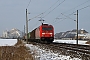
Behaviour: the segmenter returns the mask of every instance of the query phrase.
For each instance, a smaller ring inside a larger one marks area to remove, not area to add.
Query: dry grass
[[[24,45],[21,41],[19,41],[14,45],[16,46],[0,46],[0,60],[33,60],[33,58],[29,51],[27,51],[26,47]]]

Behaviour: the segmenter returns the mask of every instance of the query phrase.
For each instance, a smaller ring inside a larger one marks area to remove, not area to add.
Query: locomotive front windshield
[[[43,27],[42,30],[52,30],[54,28],[50,27]]]

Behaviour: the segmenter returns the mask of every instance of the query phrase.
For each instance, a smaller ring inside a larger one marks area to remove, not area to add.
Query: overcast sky
[[[53,25],[55,29],[55,33],[62,32],[74,29],[76,29],[76,22],[73,20],[76,20],[76,15],[73,15],[77,13],[76,12],[78,9],[78,14],[79,14],[78,18],[79,22],[79,29],[84,29],[90,33],[90,0],[0,0],[0,33],[1,35],[3,31],[6,30],[11,30],[12,28],[16,28],[22,31],[24,30],[24,25],[26,25],[26,15],[25,11],[26,13],[26,7],[27,9],[30,14],[28,14],[28,19],[31,19],[31,21],[29,21],[29,31],[33,30],[34,29],[40,25],[42,23],[39,21],[37,21],[41,19],[41,18],[45,20],[45,23],[48,23]]]

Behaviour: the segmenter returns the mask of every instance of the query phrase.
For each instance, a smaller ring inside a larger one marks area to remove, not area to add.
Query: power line
[[[70,17],[65,15],[61,13],[61,14],[70,19],[74,21],[74,19],[70,18]]]
[[[36,16],[30,19],[38,18],[37,17],[39,16],[45,13],[46,13],[46,11],[47,11],[53,7],[53,6],[59,1],[61,0],[57,0],[57,2],[54,3],[51,7],[44,12],[39,14],[39,15]],[[49,14],[54,10],[66,0],[63,1],[60,3],[53,9],[47,14],[43,17],[45,17]],[[29,2],[28,7],[30,3],[31,2]]]
[[[81,8],[77,10],[82,10],[88,7],[90,7],[90,5],[89,5],[87,6],[86,6],[82,8]]]
[[[54,4],[45,11],[44,12],[39,14],[36,16],[30,19],[38,18],[37,17],[45,13],[50,9],[58,2],[61,0],[57,0]]]
[[[84,7],[77,10],[82,10],[88,7],[90,7],[90,5],[88,5]],[[70,19],[75,20],[71,18],[70,17],[65,15],[61,13],[61,14]],[[71,15],[73,14],[77,11],[72,12],[74,13],[68,14]]]
[[[31,0],[30,0],[27,6],[27,8],[28,8],[31,2]]]
[[[62,13],[65,13],[76,8],[77,8],[82,5],[90,1],[90,0],[88,0],[84,2],[79,5],[78,5],[75,7],[65,12]],[[75,10],[73,13],[76,12]],[[70,15],[71,15],[71,14],[70,13]]]
[[[77,10],[82,10],[86,8],[90,7],[90,5],[88,5],[79,9]],[[70,17],[65,15],[61,13],[63,15],[68,18],[72,20],[75,20],[71,18]],[[73,14],[77,11],[72,12],[74,13],[68,14],[71,15]]]
[[[55,19],[63,19],[61,20],[59,21],[61,21],[68,18],[69,18],[69,19],[74,21],[74,19],[70,17],[65,15],[62,13],[60,14],[66,17],[67,18],[58,18],[58,17]],[[57,21],[53,22],[54,23]]]
[[[32,18],[31,19],[31,20],[38,17],[39,16],[43,14],[43,13],[40,14]]]
[[[63,16],[65,16],[73,20],[73,19],[69,17],[71,15],[75,13],[77,11],[75,11],[73,12],[67,16],[65,15]],[[73,8],[74,9],[88,2],[89,1],[90,1],[90,0],[89,0]],[[89,4],[88,6],[86,6],[82,8],[78,9],[79,10],[85,9],[86,8],[90,6]],[[61,14],[63,15],[62,12]],[[71,8],[71,10],[72,10],[72,9]],[[69,11],[70,11],[70,10],[69,9]],[[59,17],[59,16],[58,15],[58,17]]]
[[[60,3],[54,8],[43,17],[45,17],[49,14],[59,6],[64,2],[65,2],[65,0]]]
[[[82,10],[88,7],[90,7],[90,5],[88,5],[79,9],[76,10]],[[71,15],[75,13],[77,11],[75,11],[70,14],[68,15]]]
[[[58,1],[61,1],[59,0],[53,4],[50,8],[45,11],[45,12],[41,13],[38,15],[30,19],[38,18],[37,17],[43,14],[54,6]],[[50,12],[43,17],[45,17],[49,14],[54,10],[65,1],[66,0],[63,1],[52,10]],[[89,0],[79,5],[74,8],[72,8],[74,9],[88,2],[89,1],[90,1],[90,0]],[[77,11],[75,11],[70,14],[68,15],[71,15],[75,13]],[[27,8],[29,7],[31,0],[30,0],[28,5]],[[89,6],[87,6],[85,7],[81,9],[83,9],[87,7]],[[81,10],[80,8],[79,10]],[[68,11],[70,11],[69,9]],[[71,10],[72,10],[72,9],[71,9]]]
[[[76,8],[77,8],[82,5],[90,1],[90,0],[88,0],[75,7],[65,12],[62,13],[65,13]],[[69,16],[75,13],[77,11],[74,11],[67,16]],[[79,10],[84,9],[82,8],[80,9],[76,9]],[[87,7],[83,7],[86,8],[90,6],[85,6]],[[58,17],[59,17],[59,16],[58,15]]]
[[[90,5],[88,5],[84,7],[77,10],[82,10],[88,7],[90,7]],[[61,13],[63,15],[68,18],[72,20],[75,20],[71,18],[70,17],[65,15]],[[77,11],[72,12],[74,13],[68,14],[71,15],[73,14]]]
[[[46,11],[30,19],[38,18],[37,17],[39,16],[45,13],[47,13],[45,12],[52,8],[59,0],[58,0],[50,7],[48,7],[50,8],[46,10]],[[63,1],[60,3],[53,9],[47,14],[43,17],[45,17],[49,14],[54,10],[66,0]],[[89,1],[90,1],[90,0],[89,0],[79,5],[74,8],[72,8],[74,9],[88,2]],[[87,6],[76,10],[81,10],[86,8],[90,6],[90,5]],[[70,14],[68,15],[71,15],[75,13],[77,11],[75,11]],[[64,15],[65,16],[68,18],[74,20],[68,16]],[[28,6],[26,7],[28,7],[31,1],[32,0],[30,0]],[[59,17],[58,15],[57,19]],[[69,9],[69,11],[70,11],[70,10]],[[61,14],[62,14],[62,13],[61,12]],[[72,10],[72,9],[71,9],[71,10]]]
[[[61,0],[56,1],[51,7],[50,7],[44,12],[42,13],[44,13],[53,7],[56,3],[60,1]]]
[[[56,24],[60,22],[60,21],[64,21],[63,20],[68,18],[56,18],[56,20],[54,20],[53,19],[52,24],[56,23]],[[57,22],[55,21],[58,20],[59,22]]]
[[[74,12],[73,12],[67,16],[62,13],[56,18],[58,18],[61,14],[70,19],[74,21],[75,20],[70,17],[68,17],[76,12],[75,10]],[[72,9],[70,10],[72,10],[86,3],[90,1],[90,0],[87,1],[77,6]],[[82,8],[76,10],[82,10],[88,7],[90,7],[90,5],[84,7]],[[55,22],[57,21],[53,22],[54,25]],[[64,18],[59,18],[62,19]],[[68,11],[70,11],[69,9]],[[62,21],[61,19],[60,21]],[[64,13],[65,13],[65,12],[64,11]],[[66,18],[65,17],[65,19],[66,19]]]
[[[65,0],[60,3],[52,10],[47,14],[43,17],[45,17],[54,10],[65,1]],[[61,0],[59,0],[55,3],[48,9],[44,12],[42,14],[49,10],[50,9],[59,1]]]

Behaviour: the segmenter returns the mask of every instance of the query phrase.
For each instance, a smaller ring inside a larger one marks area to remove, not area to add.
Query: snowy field
[[[36,60],[83,60],[79,58],[71,58],[70,56],[66,56],[59,53],[55,53],[48,49],[49,50],[45,49],[42,49],[38,46],[37,46],[30,44],[26,44],[26,46],[30,48],[31,54],[33,54],[33,55],[35,59]],[[13,46],[17,41],[17,39],[0,39],[0,46]],[[53,42],[64,43],[70,43],[75,44],[76,42],[76,40],[56,40]],[[79,41],[80,44],[85,44],[86,41]]]
[[[0,39],[0,46],[4,46],[9,45],[9,46],[14,45],[17,41],[17,39]],[[76,40],[56,40],[56,38],[53,42],[61,43],[65,43],[76,44]],[[78,44],[87,45],[89,44],[84,44],[88,41],[84,41],[78,40]]]
[[[56,39],[52,42],[63,43],[68,43],[73,44],[77,44],[76,41],[77,42],[76,40],[56,40]],[[78,40],[78,41],[78,45],[79,44],[85,45],[89,45],[90,44],[85,44],[87,41]]]
[[[35,46],[31,44],[26,44],[26,46],[30,48],[31,53],[35,55],[34,56],[35,60],[83,60],[80,58],[71,58],[73,57],[63,55],[59,53],[55,53],[48,49],[49,50],[45,49],[42,49],[38,47],[40,46]],[[76,40],[54,40],[53,42],[63,43],[67,43],[76,44]],[[85,43],[88,41],[83,41],[79,40],[79,44],[87,45]]]
[[[35,46],[31,44],[26,44],[26,46],[30,48],[31,54],[34,55],[34,59],[37,60],[83,60],[79,58],[71,58],[73,57],[63,55],[59,53],[55,53],[51,50],[47,49],[42,49],[38,47],[40,46]]]
[[[0,46],[13,46],[16,42],[17,44],[17,39],[0,39]]]

